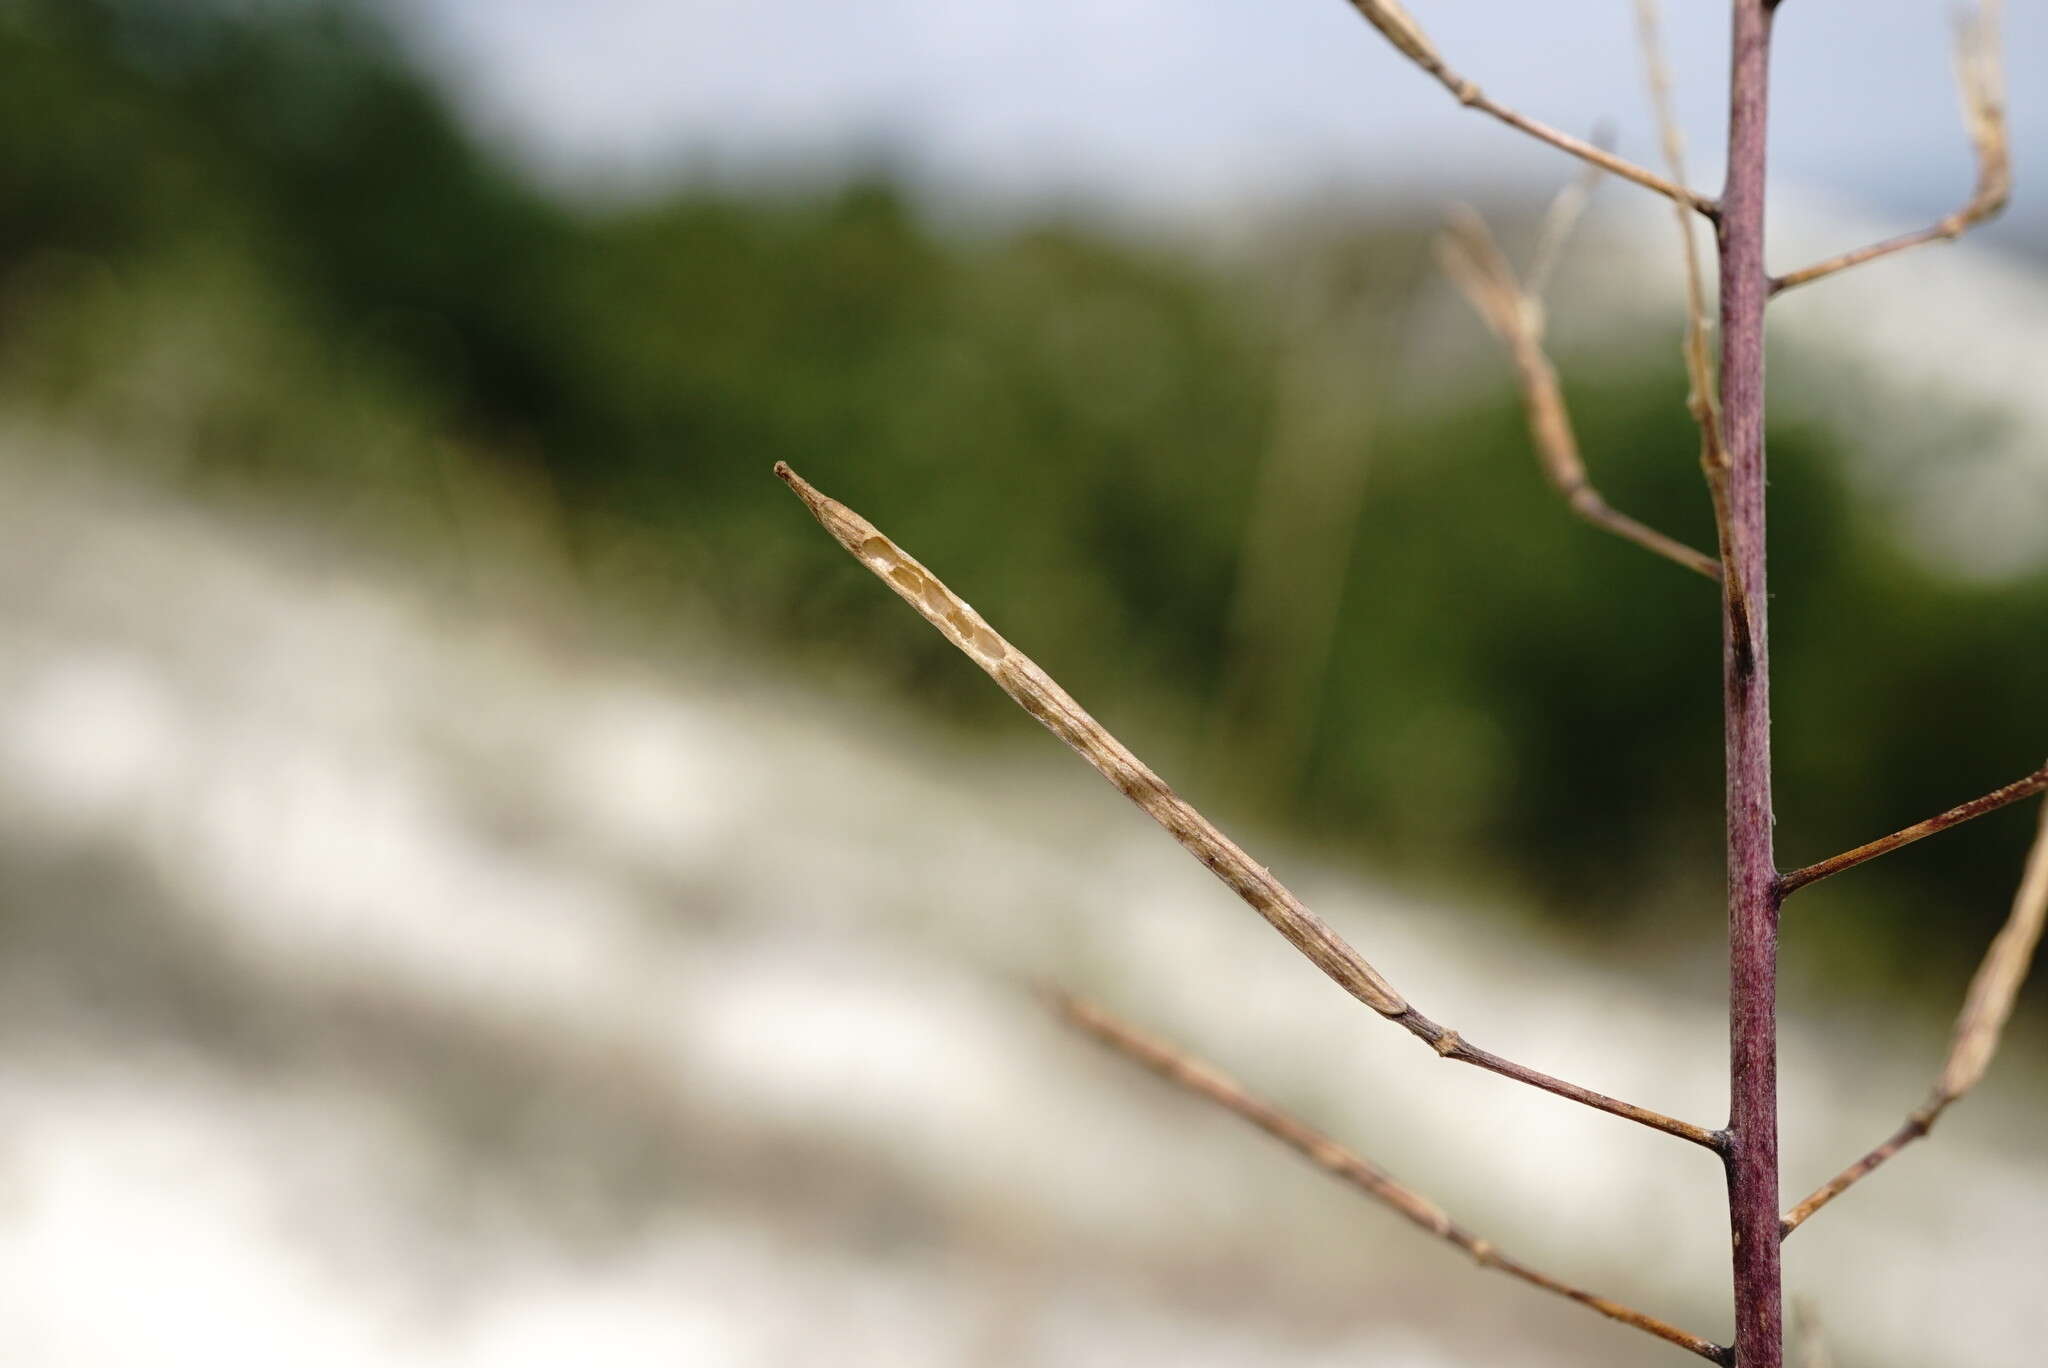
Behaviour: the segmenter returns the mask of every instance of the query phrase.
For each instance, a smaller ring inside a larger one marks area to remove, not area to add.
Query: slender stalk
[[[1212,706],[1204,771],[1224,773],[1280,806],[1295,792],[1312,755],[1316,715],[1340,628],[1348,569],[1356,548],[1378,414],[1387,390],[1386,369],[1371,363],[1408,331],[1401,320],[1375,317],[1359,284],[1315,251],[1301,251],[1286,274],[1269,435],[1256,461],[1256,482],[1242,534],[1227,615],[1229,650]]]
[[[1908,1144],[1929,1134],[1936,1119],[1948,1103],[1931,1097],[1928,1102],[1917,1108],[1897,1130],[1883,1142],[1817,1189],[1784,1215],[1781,1220],[1781,1238],[1788,1236],[1816,1212],[1895,1155]]]
[[[1920,840],[2048,789],[2048,764],[2021,779],[1906,828],[1784,875],[1780,882],[1781,896],[1788,896],[1794,891]]]
[[[1733,1254],[1736,1363],[1742,1368],[1783,1368],[1782,1293],[1780,1254],[1775,1002],[1779,897],[1773,850],[1765,534],[1764,317],[1769,287],[1764,256],[1769,59],[1774,0],[1735,0],[1733,10],[1728,168],[1718,229],[1721,287],[1721,404],[1728,463],[1728,536],[1732,560],[1724,580],[1724,700],[1731,990],[1731,1112],[1725,1147]],[[1748,591],[1746,606],[1732,589],[1738,582]]]
[[[1928,1134],[1943,1112],[1980,1082],[1998,1048],[2004,1028],[2048,921],[2048,803],[2044,803],[2040,822],[2008,920],[1993,941],[1972,980],[1954,1028],[1949,1054],[1926,1100],[1891,1137],[1807,1197],[1783,1217],[1782,1232],[1788,1235],[1811,1215],[1895,1155],[1908,1144]]]
[[[1707,578],[1718,580],[1722,572],[1720,562],[1613,508],[1593,485],[1583,460],[1556,371],[1543,348],[1543,305],[1534,290],[1521,284],[1481,217],[1469,210],[1455,211],[1437,244],[1439,263],[1510,353],[1529,429],[1544,475],[1573,514],[1587,522]]]
[[[1491,99],[1474,83],[1450,68],[1422,29],[1396,0],[1349,0],[1353,7],[1399,51],[1444,86],[1462,105],[1479,110],[1504,123],[1613,174],[1661,194],[1709,218],[1715,218],[1720,211],[1715,202],[1599,146],[1537,121]]]
[[[853,510],[818,491],[780,461],[774,469],[842,547],[887,584],[985,672],[1029,714],[1065,742],[1346,992],[1431,1046],[1442,1057],[1463,1062],[1719,1152],[1720,1134],[1553,1077],[1476,1047],[1416,1010],[1357,950],[1110,733],[1030,658],[1010,644],[940,579]]]
[[[1603,175],[1603,168],[1590,164],[1581,168],[1578,174],[1553,196],[1544,214],[1538,239],[1523,285],[1524,292],[1541,308],[1547,299],[1555,273]],[[1595,130],[1594,139],[1597,146],[1609,146],[1612,132],[1603,127]],[[1682,207],[1674,206],[1674,212],[1682,213]]]
[[[1686,289],[1687,313],[1682,349],[1688,380],[1687,409],[1701,433],[1700,460],[1715,517],[1717,566],[1727,581],[1726,592],[1733,605],[1738,651],[1746,657],[1750,652],[1750,617],[1746,584],[1731,552],[1731,519],[1728,486],[1729,457],[1725,446],[1716,379],[1711,359],[1711,319],[1707,310],[1704,279],[1691,214],[1675,207]],[[1655,0],[1637,0],[1637,23],[1644,68],[1667,165],[1672,177],[1682,183],[1686,180],[1684,144],[1672,92],[1673,83],[1661,35],[1661,17]]]
[[[1849,251],[1774,279],[1771,286],[1773,294],[1779,293],[1912,248],[1942,241],[1954,241],[1977,223],[1993,216],[2004,202],[2002,197],[1987,208],[1979,208],[1974,197],[1972,203],[1928,227]]]
[[[1378,1166],[1283,1111],[1247,1093],[1240,1084],[1212,1066],[1134,1028],[1094,1004],[1055,990],[1043,994],[1055,1012],[1102,1044],[1130,1058],[1166,1080],[1219,1105],[1296,1150],[1326,1172],[1387,1207],[1421,1229],[1465,1251],[1478,1263],[1570,1300],[1722,1365],[1730,1363],[1730,1350],[1640,1311],[1573,1285],[1519,1261],[1457,1223],[1430,1199],[1398,1182]]]
[[[1486,113],[1508,125],[1634,183],[1653,190],[1711,219],[1719,212],[1713,201],[1605,150],[1526,116],[1487,97],[1476,85],[1445,69],[1431,72],[1464,104]]]
[[[1771,286],[1774,294],[1896,253],[1934,242],[1955,240],[1975,226],[2000,214],[2010,199],[2012,175],[1998,34],[2000,6],[1996,0],[1982,0],[1975,12],[1964,16],[1958,28],[1956,66],[1963,101],[1966,127],[1975,150],[1977,175],[1970,197],[1962,206],[1927,228],[1856,249],[1774,279]]]

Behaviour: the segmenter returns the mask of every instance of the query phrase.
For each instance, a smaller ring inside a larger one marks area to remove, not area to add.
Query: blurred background
[[[1435,1059],[1339,993],[830,544],[768,472],[780,458],[898,538],[1337,925],[1423,1009],[1501,1053],[1708,1125],[1726,1113],[1716,605],[1697,579],[1571,520],[1540,479],[1499,352],[1432,265],[1429,240],[1451,202],[1478,203],[1520,262],[1570,163],[1449,101],[1340,4],[642,0],[0,0],[0,1354],[18,1364],[1243,1365],[1638,1364],[1678,1354],[1487,1272],[1043,1019],[1019,981],[1051,977],[1208,1056],[1362,1150],[1524,1260],[1725,1340],[1726,1232],[1717,1167],[1686,1147]],[[2015,779],[2048,755],[2048,214],[2048,12],[2018,5],[2008,24],[2019,197],[1992,229],[1789,294],[1773,314],[1773,578],[1780,858],[1802,865]],[[1789,1283],[1843,1365],[2032,1365],[2048,1326],[2047,997],[2035,986],[1987,1083],[1920,1145],[1788,1245]],[[2034,820],[2016,807],[1802,894],[1788,918],[1783,986],[1788,1199],[1875,1143],[1923,1095],[1971,968],[2007,909]],[[1773,265],[1785,269],[1946,214],[1971,184],[1939,3],[1786,6],[1775,89]],[[1665,206],[1618,183],[1601,187],[1551,289],[1552,336],[1593,474],[1613,504],[1702,547],[1712,542],[1678,356],[1682,276]],[[1656,160],[1629,7],[1413,3],[1449,60],[1509,104]],[[1667,23],[1698,184],[1718,183],[1725,4],[1671,0]]]

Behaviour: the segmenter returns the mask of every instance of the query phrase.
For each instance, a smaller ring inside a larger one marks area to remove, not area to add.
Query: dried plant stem
[[[1627,180],[1650,189],[1712,219],[1720,212],[1714,201],[1591,143],[1529,118],[1487,97],[1477,85],[1449,68],[1434,45],[1401,5],[1391,0],[1350,0],[1354,8],[1398,50],[1445,87],[1460,103],[1479,110],[1527,134]]]
[[[2019,780],[1894,833],[1784,875],[1780,882],[1782,895],[1788,896],[1797,890],[1932,835],[2040,793],[2048,792],[2048,763]]]
[[[1297,266],[1284,277],[1287,299],[1275,358],[1273,411],[1244,526],[1227,618],[1229,650],[1213,708],[1203,771],[1230,771],[1235,781],[1281,803],[1294,790],[1312,751],[1317,708],[1336,641],[1372,458],[1377,413],[1386,392],[1388,369],[1374,362],[1404,327],[1376,319],[1356,281],[1312,250],[1292,254]]]
[[[1582,458],[1556,372],[1542,346],[1543,317],[1540,302],[1521,283],[1478,214],[1466,209],[1455,211],[1438,243],[1438,257],[1445,271],[1509,351],[1531,434],[1545,476],[1575,516],[1712,580],[1721,576],[1720,562],[1612,508],[1592,484]]]
[[[1769,63],[1774,0],[1734,0],[1727,172],[1719,228],[1722,433],[1728,456],[1727,514],[1728,572],[1724,580],[1723,674],[1730,966],[1730,1111],[1726,1152],[1736,1327],[1735,1358],[1744,1368],[1783,1368],[1783,1318],[1779,1223],[1776,1008],[1779,896],[1774,858],[1766,570],[1765,347],[1764,316],[1769,290],[1764,260]]]
[[[1703,271],[1691,215],[1678,206],[1675,215],[1682,246],[1687,308],[1682,353],[1688,377],[1687,408],[1701,434],[1700,460],[1715,516],[1719,561],[1732,607],[1738,653],[1745,659],[1753,653],[1753,624],[1748,595],[1732,547],[1731,507],[1729,497],[1729,457],[1723,434],[1717,381],[1711,357],[1712,320],[1707,305]],[[1657,0],[1637,0],[1636,8],[1640,46],[1667,166],[1674,179],[1685,181],[1684,145],[1672,98],[1672,79],[1664,53]]]
[[[1097,1006],[1062,992],[1048,991],[1044,995],[1053,1009],[1071,1024],[1168,1081],[1217,1104],[1288,1145],[1328,1173],[1389,1208],[1419,1228],[1467,1252],[1477,1263],[1564,1297],[1721,1365],[1733,1362],[1729,1350],[1630,1307],[1576,1287],[1521,1263],[1461,1226],[1431,1200],[1398,1182],[1377,1166],[1281,1110],[1248,1094],[1237,1082],[1210,1065],[1133,1028]]]
[[[1919,246],[1940,241],[1954,241],[1972,226],[1993,216],[2004,206],[2002,197],[1995,203],[1980,208],[1974,200],[1971,207],[1950,215],[1932,226],[1865,246],[1773,279],[1772,288],[1774,294]]]
[[[1808,1196],[1781,1219],[1781,1238],[1787,1236],[1814,1213],[1889,1159],[1910,1142],[1927,1134],[1943,1107],[1930,1102],[1910,1114],[1906,1122],[1881,1144]]]
[[[940,580],[858,514],[816,490],[782,462],[774,468],[834,538],[996,681],[1022,708],[1070,746],[1341,987],[1366,1005],[1432,1046],[1438,1053],[1718,1151],[1717,1133],[1560,1080],[1478,1048],[1415,1010],[1351,945],[1178,794],[1102,726],[1033,661],[1013,647]]]
[[[1976,157],[1976,180],[1966,204],[1929,227],[1854,250],[1773,279],[1771,288],[1775,293],[1830,276],[1844,270],[1927,243],[1952,240],[2000,213],[2009,201],[2012,177],[1998,36],[1999,0],[1983,0],[1973,15],[1965,16],[1958,29],[1956,66],[1966,125]]]
[[[1818,1210],[1913,1141],[1927,1134],[1943,1112],[1980,1082],[1996,1052],[2018,992],[2030,968],[2048,913],[2048,803],[2044,803],[2040,825],[2007,921],[1993,941],[1972,980],[1956,1023],[1945,1064],[1927,1099],[1891,1137],[1806,1198],[1782,1218],[1782,1233],[1788,1235]]]
[[[1546,210],[1522,291],[1540,307],[1548,296],[1549,286],[1563,258],[1565,248],[1583,217],[1592,195],[1604,175],[1601,167],[1588,165],[1553,197]],[[1606,146],[1611,136],[1603,129],[1595,129],[1595,145]],[[1682,206],[1674,206],[1674,211],[1683,217],[1685,212]]]

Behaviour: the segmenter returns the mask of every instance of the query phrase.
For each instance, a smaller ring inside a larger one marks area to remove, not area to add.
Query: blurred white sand
[[[1679,1354],[1467,1264],[1227,1118],[1215,1117],[1045,1023],[1014,980],[1053,976],[1204,1052],[1379,1160],[1524,1259],[1725,1338],[1725,1226],[1717,1167],[1686,1146],[1439,1060],[1344,997],[1061,748],[1023,721],[999,747],[936,735],[915,717],[848,708],[704,641],[701,662],[631,658],[545,614],[526,620],[289,525],[193,509],[48,456],[22,431],[0,471],[0,887],[0,1361],[25,1364],[762,1365],[1437,1365],[1679,1362]],[[1819,1305],[1839,1363],[2020,1368],[2048,1335],[2048,1177],[2038,1059],[2015,1053],[1939,1131],[1787,1246],[1792,1285]],[[1483,1044],[1579,1081],[1712,1125],[1725,1112],[1716,908],[1672,932],[1669,959],[1628,976],[1575,963],[1503,916],[1403,898],[1243,835],[1424,1009]],[[1802,1191],[1887,1132],[1920,1096],[1945,1042],[1922,1025],[1815,1021],[1786,1016],[1787,1186]]]

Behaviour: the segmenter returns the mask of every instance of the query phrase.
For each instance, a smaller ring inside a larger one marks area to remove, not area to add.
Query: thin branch
[[[1564,1297],[1721,1365],[1733,1362],[1730,1350],[1627,1306],[1573,1286],[1519,1262],[1461,1226],[1431,1200],[1398,1182],[1377,1166],[1286,1113],[1246,1093],[1238,1083],[1210,1065],[1133,1028],[1093,1004],[1059,991],[1045,992],[1049,1005],[1069,1023],[1172,1083],[1217,1104],[1288,1145],[1328,1173],[1389,1208],[1419,1228],[1465,1251],[1482,1267],[1493,1268],[1542,1289]]]
[[[1808,885],[2038,793],[2048,792],[2048,763],[2017,781],[1904,829],[1782,876],[1780,880],[1781,895],[1787,895]]]
[[[1574,179],[1555,195],[1546,210],[1523,291],[1540,305],[1546,299],[1551,280],[1604,172],[1599,166],[1587,165]],[[1611,129],[1595,128],[1593,140],[1596,146],[1607,147],[1611,140]],[[1682,217],[1685,212],[1682,206],[1673,206]]]
[[[1999,0],[1983,0],[1974,12],[1961,16],[1957,29],[1956,68],[1966,127],[1976,158],[1976,179],[1970,197],[1962,207],[1927,228],[1851,251],[1774,279],[1771,286],[1774,293],[1812,282],[1858,265],[1931,242],[1950,241],[2000,213],[2010,200],[2012,173],[1999,40]]]
[[[1425,33],[1397,0],[1349,0],[1353,7],[1401,53],[1445,87],[1460,103],[1479,110],[1523,132],[1623,178],[1657,192],[1712,219],[1719,216],[1716,202],[1597,146],[1525,116],[1488,98],[1477,85],[1449,68]]]
[[[1440,265],[1508,350],[1516,375],[1531,434],[1544,474],[1575,515],[1590,523],[1710,579],[1720,579],[1720,564],[1714,559],[1612,508],[1593,486],[1581,456],[1556,372],[1542,346],[1544,323],[1541,305],[1521,284],[1482,219],[1468,208],[1454,212],[1437,245]]]
[[[1981,1081],[2000,1044],[2002,1031],[2029,970],[2048,915],[2048,802],[2044,802],[2041,822],[2008,920],[1994,939],[1971,982],[1956,1023],[1948,1056],[1927,1099],[1892,1136],[1802,1201],[1782,1218],[1781,1236],[1790,1234],[1814,1213],[1915,1140],[1927,1134],[1941,1114]]]
[[[854,511],[823,495],[779,461],[775,468],[831,535],[997,682],[1012,699],[1085,759],[1336,983],[1360,1001],[1432,1046],[1440,1055],[1471,1064],[1720,1152],[1718,1134],[1546,1075],[1467,1044],[1457,1034],[1417,1012],[1351,945],[1188,803],[1091,716],[1043,670],[1005,640],[933,574]]]
[[[1687,408],[1701,432],[1700,464],[1709,489],[1715,520],[1720,564],[1725,575],[1739,659],[1753,662],[1754,627],[1749,598],[1740,573],[1740,557],[1734,554],[1732,513],[1729,494],[1730,460],[1723,434],[1718,381],[1712,364],[1712,329],[1699,253],[1691,216],[1681,206],[1675,210],[1685,272],[1687,315],[1682,351],[1688,378]],[[1684,143],[1673,101],[1673,81],[1661,37],[1657,0],[1637,0],[1636,10],[1640,46],[1667,166],[1674,179],[1685,181]]]
[[[1348,570],[1356,549],[1380,409],[1386,398],[1392,368],[1379,364],[1392,339],[1410,335],[1406,326],[1423,292],[1408,286],[1399,309],[1384,307],[1347,255],[1313,239],[1300,239],[1284,255],[1293,267],[1280,275],[1281,316],[1274,347],[1274,401],[1242,535],[1227,617],[1229,647],[1207,726],[1201,773],[1231,773],[1234,783],[1281,802],[1294,791],[1313,753],[1318,713],[1341,623]]]

